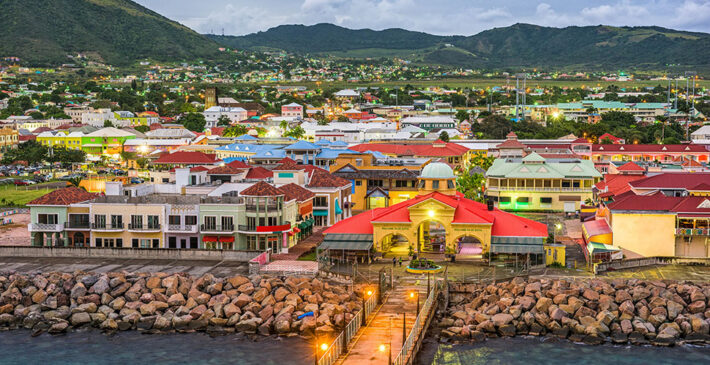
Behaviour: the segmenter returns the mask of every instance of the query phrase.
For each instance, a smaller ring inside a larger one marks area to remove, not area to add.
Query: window
[[[117,240],[116,238],[116,247],[121,248],[123,247],[122,243],[122,239],[118,238]]]
[[[355,182],[355,186],[361,186],[362,184],[362,180],[356,180]]]
[[[507,204],[511,202],[511,198],[509,197],[499,197],[499,202],[503,204]]]
[[[43,224],[57,224],[58,220],[58,218],[57,214],[38,214],[37,219],[38,219],[38,223]]]
[[[432,189],[439,189],[439,181],[437,180],[433,180],[432,183]]]
[[[102,239],[100,238],[96,238],[95,243],[95,247],[102,247]]]
[[[120,215],[111,215],[111,227],[114,228],[122,228],[123,226],[122,216]]]
[[[139,245],[140,248],[150,248],[151,246],[151,240],[149,239],[140,239],[139,242],[140,242]]]
[[[322,196],[316,196],[315,198],[314,196],[313,205],[315,207],[325,207],[328,205],[327,198],[328,197]]]
[[[94,223],[96,227],[105,227],[106,225],[106,216],[104,215],[94,215]]]
[[[521,203],[525,204],[529,203],[529,197],[518,197],[516,200],[517,203]]]
[[[231,216],[222,216],[221,219],[221,224],[224,230],[225,229],[230,229],[232,226],[233,228],[233,217]]]
[[[197,223],[197,216],[193,216],[192,215],[188,216],[185,216],[185,224],[188,225],[196,225]]]
[[[570,188],[571,186],[571,182],[567,180],[563,180],[562,183],[562,187],[565,188]]]
[[[215,229],[216,227],[216,217],[212,216],[208,216],[204,217],[204,226],[209,229]]]
[[[178,215],[170,215],[169,218],[169,224],[172,225],[180,225],[181,223],[181,217]]]
[[[140,215],[131,215],[131,224],[133,228],[142,228],[143,224],[142,216]]]
[[[452,180],[447,180],[447,188],[450,189],[454,189],[455,187],[454,181]]]
[[[383,180],[368,180],[368,187],[382,187],[383,185]]]
[[[158,215],[149,215],[147,218],[148,228],[150,228],[155,229],[160,228],[160,224],[159,217]]]
[[[139,239],[134,239],[136,238],[132,239],[132,247],[134,248],[138,248],[139,246]]]
[[[159,245],[160,240],[158,239],[153,239],[152,242],[152,247],[155,248],[159,248],[160,244]]]
[[[551,204],[552,202],[552,198],[550,197],[541,197],[540,199],[540,203],[543,204]]]
[[[267,217],[267,225],[269,226],[273,226],[278,225],[278,218],[276,217]]]

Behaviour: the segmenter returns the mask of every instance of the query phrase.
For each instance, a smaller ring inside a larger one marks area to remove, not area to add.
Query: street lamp
[[[414,299],[416,298],[417,309],[416,312],[416,316],[418,316],[420,311],[420,307],[419,292],[417,291],[413,291],[409,293],[409,295],[410,299]]]
[[[319,364],[319,358],[321,353],[325,353],[329,349],[329,345],[328,344],[324,342],[319,345],[318,342],[318,338],[319,337],[315,336],[315,354],[314,364],[317,365]]]
[[[557,223],[556,225],[555,223],[554,236],[554,242],[552,243],[557,243],[557,233],[562,227],[561,223]]]

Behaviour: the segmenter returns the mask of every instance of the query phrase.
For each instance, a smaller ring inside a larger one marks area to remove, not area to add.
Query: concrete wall
[[[613,245],[631,251],[647,257],[654,256],[672,256],[676,255],[675,244],[676,239],[675,234],[675,216],[672,214],[640,214],[612,212],[611,226],[613,233]]]
[[[54,247],[45,247],[5,246],[0,248],[0,257],[43,257],[66,258],[104,258],[127,259],[154,259],[177,260],[216,260],[242,262],[247,262],[262,253],[261,251],[208,250],[153,249],[113,248],[92,248]]]

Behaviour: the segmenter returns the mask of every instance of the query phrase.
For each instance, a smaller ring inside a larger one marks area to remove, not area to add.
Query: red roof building
[[[688,158],[702,163],[706,163],[710,161],[710,152],[705,145],[687,144],[668,145],[652,144],[592,144],[592,160],[597,161],[655,161],[669,163],[678,158]]]
[[[200,152],[182,151],[172,152],[174,153],[163,154],[156,160],[151,163],[155,165],[173,165],[185,166],[208,165],[215,165],[221,162],[214,154],[208,154]]]
[[[265,180],[271,178],[273,178],[273,172],[260,166],[256,166],[258,167],[254,167],[250,168],[245,177],[245,179],[256,180]]]
[[[350,147],[350,149],[359,152],[374,151],[382,153],[386,155],[398,157],[411,157],[434,158],[446,158],[449,163],[459,164],[463,162],[470,150],[466,147],[450,142],[435,141],[433,144],[399,144],[377,143],[369,143],[361,144]]]
[[[75,187],[68,187],[66,188],[58,189],[42,196],[27,203],[28,206],[42,205],[63,206],[83,202],[94,199],[98,194],[90,193],[83,189]]]

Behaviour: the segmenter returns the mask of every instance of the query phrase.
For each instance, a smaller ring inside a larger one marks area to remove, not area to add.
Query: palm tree
[[[80,187],[80,182],[81,184],[82,178],[80,177],[74,177],[67,180],[72,186],[76,187]]]

